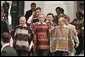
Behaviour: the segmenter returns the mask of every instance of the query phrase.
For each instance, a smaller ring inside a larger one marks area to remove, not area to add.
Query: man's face
[[[22,25],[26,24],[26,20],[24,19],[20,19],[20,24]]]
[[[52,21],[53,20],[53,16],[52,15],[48,15],[47,18],[48,21]]]
[[[38,17],[41,13],[41,11],[39,9],[35,11],[35,15]]]
[[[39,22],[44,22],[44,15],[40,15],[38,16]]]
[[[33,11],[37,8],[36,7],[35,5],[32,5],[31,8]]]
[[[65,18],[64,17],[60,17],[58,20],[59,25],[64,25],[65,23]]]
[[[61,12],[58,8],[56,11],[56,12],[58,16]]]

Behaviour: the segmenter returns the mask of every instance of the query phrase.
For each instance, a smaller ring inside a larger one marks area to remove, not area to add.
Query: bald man
[[[36,51],[33,52],[35,52],[37,56],[49,56],[49,30],[50,26],[45,22],[44,21],[45,19],[43,14],[40,14],[38,17],[39,22],[33,23],[31,26],[35,34],[35,36],[38,36],[34,38],[34,43],[35,45],[34,46]]]
[[[67,56],[71,54],[72,52],[73,50],[74,52],[74,44],[75,46],[74,41],[76,39],[72,38],[74,37],[76,33],[70,29],[69,30],[68,26],[65,25],[65,16],[60,16],[58,20],[59,25],[54,29],[54,34],[53,32],[52,38],[53,38],[50,43],[50,51],[55,53],[55,56]]]
[[[29,54],[28,55],[29,49],[29,47],[32,42],[33,37],[33,33],[31,29],[26,25],[26,18],[25,17],[21,17],[19,21],[20,24],[15,28],[12,34],[14,37],[14,46],[19,56],[28,56]],[[30,47],[30,49],[31,49],[31,48]]]

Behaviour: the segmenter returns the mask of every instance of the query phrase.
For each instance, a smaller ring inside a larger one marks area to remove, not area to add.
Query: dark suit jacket
[[[1,34],[5,32],[9,33],[9,31],[7,23],[5,21],[1,21]]]
[[[25,15],[26,19],[27,21],[28,19],[32,14],[32,10],[28,10],[30,11],[27,11]]]
[[[1,53],[1,56],[17,56],[17,54],[15,50],[13,50],[15,49],[9,46],[5,46],[7,47],[4,47]]]
[[[9,4],[10,3],[6,2],[2,4],[4,5],[3,6],[5,10],[5,13],[8,13],[9,5]]]

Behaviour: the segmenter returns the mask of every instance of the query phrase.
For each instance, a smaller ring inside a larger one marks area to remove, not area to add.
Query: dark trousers
[[[70,54],[68,52],[64,51],[59,51],[51,53],[51,56],[68,56]]]
[[[47,50],[38,50],[34,52],[33,55],[34,56],[49,56],[49,51]]]
[[[83,41],[84,40],[81,34],[78,35],[79,41],[79,45],[76,49],[76,55],[81,53],[84,48]]]
[[[18,54],[18,56],[29,56],[28,51],[20,50],[16,50]]]

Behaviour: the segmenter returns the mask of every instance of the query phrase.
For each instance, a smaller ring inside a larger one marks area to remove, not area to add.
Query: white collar
[[[42,24],[46,24],[44,21]],[[38,24],[41,24],[39,21]]]
[[[25,25],[23,25],[23,27],[27,27],[26,23]],[[21,26],[22,26],[22,25],[18,25]]]
[[[65,23],[62,27],[67,27],[69,27],[65,25]],[[60,24],[58,27],[61,27]]]
[[[50,22],[48,20],[45,22]],[[54,23],[52,21],[49,23]]]
[[[2,53],[2,51],[5,47],[9,45],[9,43],[6,43],[2,46],[1,51]]]

